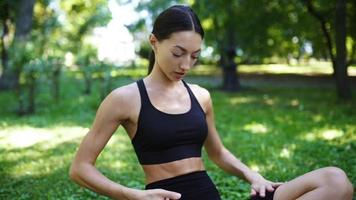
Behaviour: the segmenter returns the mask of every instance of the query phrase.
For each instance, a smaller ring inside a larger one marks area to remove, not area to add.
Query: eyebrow
[[[186,52],[188,51],[184,48],[178,45],[173,46],[176,47],[182,50],[182,51]],[[195,51],[192,53],[196,53],[201,51],[201,49],[199,49]]]

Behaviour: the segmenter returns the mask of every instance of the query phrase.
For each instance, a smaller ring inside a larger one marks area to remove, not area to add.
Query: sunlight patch
[[[308,132],[310,133],[307,133],[304,137],[305,140],[310,141],[314,141],[316,137],[316,134],[312,132]]]
[[[323,118],[322,115],[318,114],[317,114],[312,117],[312,118],[314,122],[321,122]]]
[[[260,123],[250,123],[252,124],[248,124],[243,127],[243,130],[248,131],[254,134],[264,134],[268,132],[268,130],[267,126],[264,125]]]
[[[294,107],[296,107],[300,105],[300,103],[298,99],[294,99],[290,101],[290,105]]]
[[[287,148],[283,148],[281,152],[280,153],[280,157],[285,158],[290,158],[291,153],[290,152]]]
[[[38,128],[28,127],[23,127],[8,128],[4,130],[0,131],[1,140],[0,141],[0,145],[5,147],[14,148],[23,148],[31,146],[38,143],[42,143],[46,142],[49,146],[58,144],[63,142],[70,141],[76,138],[81,137],[88,132],[88,128],[78,127],[67,127],[45,128]]]
[[[256,164],[251,164],[250,167],[253,171],[259,172],[260,171],[260,167]]]
[[[283,148],[280,153],[280,155],[279,153],[280,157],[285,158],[290,158],[292,155],[296,147],[296,145],[295,144],[292,144],[288,145],[289,146]]]
[[[264,102],[268,105],[272,106],[275,105],[275,101],[272,99],[265,99],[265,101]]]
[[[271,106],[275,105],[276,101],[275,103],[275,99],[274,101],[268,94],[264,94],[263,97],[264,102],[268,105]]]
[[[340,130],[332,129],[331,130],[327,130],[322,132],[321,135],[321,137],[327,140],[332,140],[336,138],[340,137],[344,135],[344,132]]]
[[[239,104],[242,103],[249,103],[253,101],[253,100],[252,98],[244,97],[234,97],[236,98],[231,98],[230,100],[230,104],[233,105]]]
[[[345,133],[341,130],[335,129],[330,129],[326,130],[322,130],[317,132],[311,132],[307,133],[304,137],[304,139],[308,141],[312,141],[317,139],[332,140],[343,136],[344,134]]]

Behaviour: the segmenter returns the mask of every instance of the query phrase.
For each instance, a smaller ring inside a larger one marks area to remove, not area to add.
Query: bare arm
[[[222,143],[217,131],[215,125],[214,113],[211,99],[209,94],[206,104],[206,120],[208,124],[208,136],[206,140],[204,145],[210,159],[221,168],[225,171],[229,173],[244,179],[248,181],[245,174],[252,173],[250,169],[238,159],[228,150],[225,147]]]
[[[243,163],[232,154],[229,150],[225,148],[221,141],[215,126],[214,113],[213,108],[212,101],[208,92],[206,91],[204,103],[206,110],[206,119],[208,126],[208,136],[205,142],[204,146],[207,152],[210,159],[222,169],[227,172],[231,174],[239,177],[245,180],[251,184],[251,194],[254,195],[258,192],[261,196],[265,196],[265,189],[272,191],[274,190],[273,187],[279,185],[279,183],[273,183],[265,179],[258,173],[252,170]]]
[[[70,175],[71,179],[80,185],[96,192],[115,199],[129,200],[158,199],[165,198],[174,199],[178,199],[180,195],[172,192],[160,190],[143,191],[126,187],[111,180],[106,177],[94,166],[97,158],[115,131],[121,123],[129,118],[130,109],[130,105],[125,99],[126,91],[118,89],[107,96],[100,106],[98,110],[92,127],[83,140],[79,147],[70,169]]]
[[[125,118],[124,110],[118,106],[123,103],[118,94],[112,91],[101,104],[98,110],[92,127],[83,140],[79,147],[70,169],[70,177],[80,185],[88,188],[96,192],[110,197],[117,196],[122,199],[125,199],[124,195],[125,187],[113,182],[101,174],[95,167],[95,163],[98,156],[120,124]]]

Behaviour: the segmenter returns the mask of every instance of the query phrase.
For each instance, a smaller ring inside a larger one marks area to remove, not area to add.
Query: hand
[[[272,192],[279,186],[283,184],[284,183],[279,182],[277,183],[267,180],[258,173],[256,172],[250,172],[246,177],[246,178],[251,184],[251,196],[255,196],[255,195],[259,194],[259,196],[264,197],[266,196],[266,190],[270,192]]]
[[[130,192],[126,194],[127,200],[177,200],[181,198],[181,194],[179,193],[166,190],[162,189],[156,189],[144,190],[130,189]]]

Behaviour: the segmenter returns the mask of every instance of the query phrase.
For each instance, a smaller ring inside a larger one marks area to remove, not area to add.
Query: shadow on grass
[[[76,140],[71,142],[65,142],[49,147],[47,142],[42,142],[26,148],[17,148],[11,149],[1,148],[2,156],[0,160],[1,177],[0,182],[1,187],[0,192],[0,199],[93,199],[108,199],[88,190],[81,188],[70,180],[68,175],[69,167],[80,141]],[[143,188],[143,174],[133,153],[127,141],[122,141],[121,144],[117,140],[123,136],[115,136],[111,139],[116,140],[108,145],[99,157],[97,164],[98,169],[106,176],[113,180],[121,183],[130,187]]]

